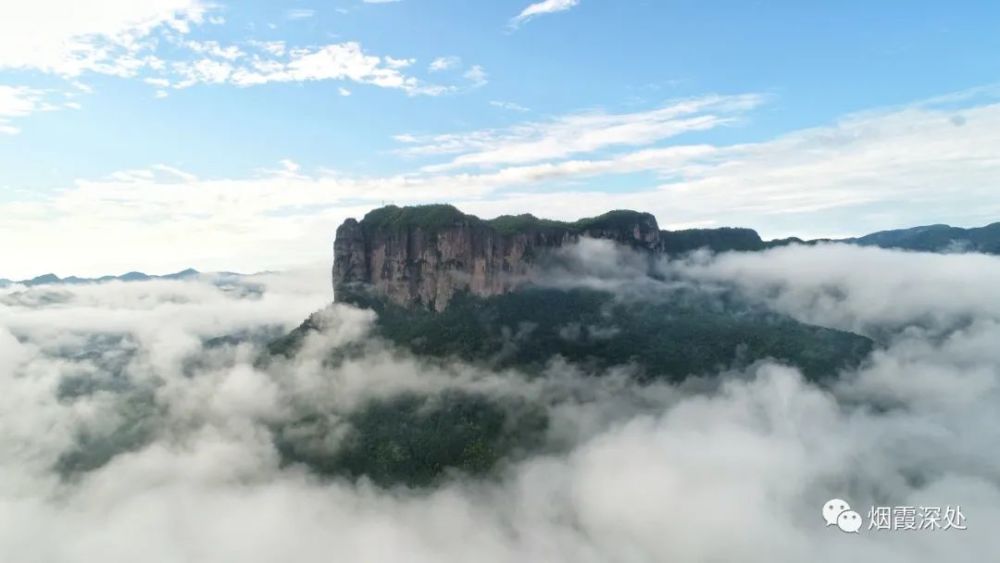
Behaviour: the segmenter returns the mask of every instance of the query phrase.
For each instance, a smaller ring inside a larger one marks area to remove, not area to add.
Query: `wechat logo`
[[[842,531],[846,533],[859,533],[863,521],[861,515],[857,512],[852,510],[849,504],[845,501],[841,499],[831,499],[824,504],[822,510],[822,515],[827,526],[835,525]]]

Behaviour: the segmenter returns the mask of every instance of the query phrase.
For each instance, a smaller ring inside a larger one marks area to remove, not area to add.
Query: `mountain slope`
[[[723,370],[744,367],[760,359],[771,358],[797,366],[811,379],[835,375],[841,368],[857,366],[873,347],[871,340],[854,334],[808,325],[745,303],[734,295],[709,295],[695,290],[676,291],[642,299],[622,299],[610,292],[582,288],[562,289],[528,286],[509,293],[486,298],[460,293],[444,311],[436,312],[417,307],[406,308],[378,298],[358,299],[353,303],[377,312],[376,334],[421,356],[454,359],[483,364],[493,369],[516,368],[538,374],[556,356],[596,375],[616,366],[629,366],[638,378],[680,381],[691,375],[708,375]]]
[[[863,246],[873,246],[931,252],[978,252],[990,254],[1000,254],[1000,222],[979,228],[966,229],[944,225],[933,225],[904,229],[883,231],[852,239],[842,241]]]

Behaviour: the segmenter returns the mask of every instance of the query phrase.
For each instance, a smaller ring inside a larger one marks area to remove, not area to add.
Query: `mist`
[[[626,297],[680,287],[736,292],[755,303],[807,323],[856,332],[876,340],[876,350],[862,365],[823,383],[809,382],[794,368],[770,360],[673,385],[632,379],[626,366],[595,377],[554,357],[541,377],[450,361],[425,361],[372,336],[373,313],[331,303],[328,266],[232,279],[205,276],[192,280],[0,289],[0,551],[3,560],[72,562],[331,561],[626,561],[981,561],[1000,547],[1000,401],[1000,258],[969,254],[935,255],[836,245],[779,248],[759,253],[696,254],[649,264],[605,241],[584,241],[556,262],[543,283],[598,287]],[[274,430],[308,412],[323,420],[322,448],[336,450],[351,424],[351,414],[372,401],[404,395],[438,396],[453,390],[530,403],[548,416],[544,448],[507,459],[487,477],[452,474],[430,488],[380,487],[369,480],[327,475],[281,458]],[[962,506],[968,530],[844,533],[824,525],[819,509],[829,498],[845,498],[863,515],[870,506]],[[260,361],[268,343],[322,309],[322,326],[293,357]],[[331,350],[350,345],[359,351],[336,363],[327,362]]]

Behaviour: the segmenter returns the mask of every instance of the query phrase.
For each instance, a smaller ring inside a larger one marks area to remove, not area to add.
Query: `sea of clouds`
[[[654,278],[628,254],[599,241],[583,241],[574,266],[594,273],[574,279],[616,290],[629,283],[723,287],[804,322],[865,334],[878,343],[866,363],[823,385],[808,382],[793,368],[768,361],[679,385],[633,382],[624,370],[590,378],[555,360],[542,378],[454,363],[426,362],[371,338],[372,313],[338,305],[323,312],[323,333],[311,335],[295,358],[261,363],[262,347],[332,301],[327,267],[235,278],[204,275],[194,280],[3,288],[0,292],[0,562],[239,562],[310,561],[502,562],[527,561],[606,562],[984,561],[1000,552],[1000,260],[972,254],[936,255],[844,246],[789,247],[747,254],[698,254],[658,264]],[[451,388],[525,399],[544,406],[550,418],[549,434],[565,447],[511,461],[489,478],[452,477],[432,489],[378,488],[367,481],[321,477],[306,467],[284,464],[274,444],[273,428],[306,412],[324,415],[331,449],[349,428],[349,414],[367,402],[404,393],[436,394]],[[871,506],[961,506],[967,530],[842,532],[825,524],[819,510],[829,498],[844,498],[864,517]],[[365,351],[333,366],[323,361],[332,347],[361,344]]]

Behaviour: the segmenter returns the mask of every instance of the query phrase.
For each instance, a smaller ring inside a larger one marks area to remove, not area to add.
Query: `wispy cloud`
[[[56,110],[60,107],[45,101],[46,92],[40,90],[19,86],[0,85],[0,134],[14,135],[19,133],[21,129],[11,123],[11,118],[22,118],[38,112]],[[62,104],[72,109],[79,109],[79,104]]]
[[[78,182],[41,200],[0,203],[0,240],[27,239],[32,244],[13,247],[4,255],[8,270],[26,270],[40,263],[60,264],[78,273],[145,266],[182,248],[196,257],[228,256],[235,263],[261,266],[324,259],[331,228],[348,215],[360,215],[384,201],[406,204],[448,201],[481,216],[529,212],[553,218],[572,219],[622,207],[652,211],[663,225],[732,225],[756,227],[767,237],[849,235],[932,220],[970,226],[994,222],[1000,215],[995,179],[1000,176],[1000,158],[992,148],[1000,145],[1000,104],[981,100],[951,101],[944,108],[923,103],[845,118],[835,123],[754,143],[730,145],[686,144],[647,146],[685,131],[728,123],[762,100],[750,95],[692,100],[632,114],[584,113],[530,122],[508,129],[436,136],[399,135],[397,141],[424,156],[457,155],[446,167],[414,169],[397,175],[368,177],[288,167],[288,163],[251,177],[201,178],[182,170],[157,167]],[[68,236],[81,246],[102,249],[99,254],[78,255],[64,244]],[[615,179],[646,175],[625,188]],[[464,157],[466,167],[456,168],[452,161]]]
[[[215,5],[201,0],[159,0],[155,2],[135,2],[131,0],[97,0],[87,7],[89,18],[51,17],[54,12],[72,12],[69,0],[48,0],[40,3],[16,4],[4,9],[4,17],[0,19],[0,69],[26,69],[40,71],[75,80],[80,76],[92,73],[139,79],[156,87],[156,97],[164,97],[172,89],[182,89],[201,84],[228,84],[246,86],[276,82],[345,81],[404,91],[411,95],[438,95],[459,90],[459,84],[450,86],[430,84],[404,72],[416,59],[374,55],[355,42],[334,43],[320,46],[296,47],[280,40],[265,41],[249,40],[233,44],[224,44],[214,40],[188,39],[191,27],[207,23],[220,24],[225,21],[211,13]],[[309,8],[297,8],[284,11],[286,18],[294,20],[313,17],[317,11]],[[7,133],[17,131],[9,123],[2,126]]]
[[[470,209],[476,213],[542,211],[552,214],[567,200],[574,215],[588,215],[616,206],[653,211],[664,225],[741,225],[759,228],[765,236],[842,237],[884,229],[944,222],[970,227],[995,222],[1000,215],[1000,197],[994,180],[1000,173],[1000,158],[992,148],[1000,144],[1000,103],[969,100],[958,108],[952,96],[944,107],[922,102],[908,106],[847,117],[833,124],[794,132],[763,142],[729,145],[674,146],[621,153],[610,157],[542,162],[528,166],[507,166],[496,172],[515,184],[515,178],[559,186],[559,181],[628,174],[648,170],[659,177],[627,190],[562,188],[542,190],[514,189],[506,196],[490,202],[470,203]]]
[[[743,113],[760,105],[765,99],[759,95],[748,94],[735,96],[713,96],[677,101],[653,110],[616,114],[593,112],[571,114],[546,121],[525,123],[503,130],[486,130],[411,138],[409,147],[402,149],[403,154],[418,156],[457,154],[450,162],[429,167],[429,171],[530,163],[588,153],[614,146],[642,146],[686,132],[704,130],[732,123]]]
[[[528,108],[513,102],[503,101],[498,101],[494,100],[489,102],[491,106],[507,110],[524,113],[531,110]]]
[[[438,57],[431,62],[428,68],[429,72],[439,72],[456,68],[461,66],[461,58],[454,56],[447,56],[443,57]]]
[[[430,84],[403,72],[414,63],[415,59],[371,55],[357,42],[336,43],[314,48],[290,48],[282,43],[248,43],[249,52],[237,51],[237,56],[224,57],[217,54],[207,54],[200,59],[173,63],[164,69],[163,76],[155,80],[166,81],[174,88],[185,88],[200,84],[231,84],[243,87],[279,82],[345,81],[404,91],[411,95],[439,95],[452,91],[452,87]]]
[[[474,65],[462,75],[463,77],[470,81],[473,87],[480,87],[486,85],[488,82],[488,75],[483,67],[479,65]]]
[[[313,9],[308,9],[301,8],[297,9],[291,9],[286,11],[286,18],[292,20],[305,19],[312,18],[317,12]]]
[[[546,0],[534,3],[528,6],[524,9],[516,16],[510,20],[509,24],[511,28],[516,28],[528,21],[539,16],[547,14],[560,12],[568,10],[579,5],[580,0]]]

